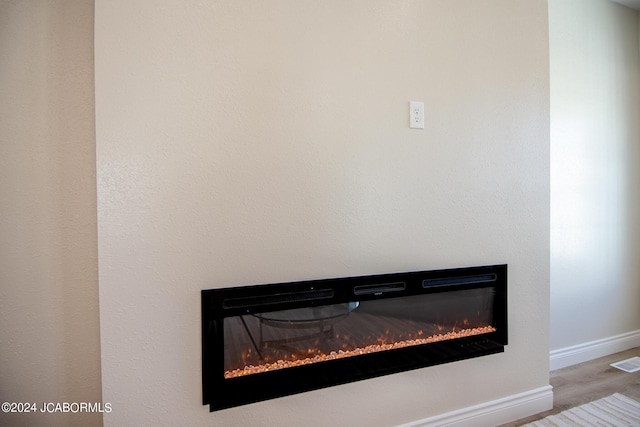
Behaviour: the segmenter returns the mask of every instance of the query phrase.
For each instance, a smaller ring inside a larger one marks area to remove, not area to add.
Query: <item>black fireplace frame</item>
[[[215,289],[201,290],[202,326],[202,379],[203,405],[209,405],[210,411],[214,411],[322,388],[425,367],[503,352],[508,342],[507,319],[507,264],[387,274]],[[233,378],[224,379],[224,318],[274,310],[285,310],[306,307],[480,288],[494,289],[493,322],[496,332],[345,358]]]

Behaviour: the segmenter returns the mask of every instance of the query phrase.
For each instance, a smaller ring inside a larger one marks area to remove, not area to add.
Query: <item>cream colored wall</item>
[[[0,402],[49,402],[101,402],[98,298],[93,69],[93,3],[82,0],[48,1],[0,1],[0,190]],[[0,424],[13,426],[102,425],[101,414],[38,414],[0,414]]]
[[[96,104],[101,328],[104,400],[113,403],[114,411],[104,417],[106,425],[248,425],[259,426],[394,425],[548,386],[549,174],[549,113],[547,1],[407,1],[367,0],[314,2],[293,0],[270,2],[100,0],[96,1]],[[201,404],[200,289],[257,283],[484,264],[509,263],[510,342],[505,353],[325,389],[213,413]],[[408,101],[426,102],[426,130],[408,130]]]
[[[638,13],[621,5],[602,0],[551,0],[549,4],[550,29],[551,123],[551,349],[560,349],[640,330],[640,177],[638,172],[640,161],[640,49],[638,45]]]

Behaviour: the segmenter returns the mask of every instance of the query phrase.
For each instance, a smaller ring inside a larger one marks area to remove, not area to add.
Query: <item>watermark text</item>
[[[51,413],[110,413],[112,410],[112,405],[108,402],[44,402],[40,403],[32,402],[3,402],[1,405],[1,411],[4,413],[28,413],[32,412]]]

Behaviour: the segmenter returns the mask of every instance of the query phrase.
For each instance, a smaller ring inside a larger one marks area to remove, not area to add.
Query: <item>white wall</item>
[[[101,402],[98,294],[95,165],[95,138],[93,68],[93,3],[85,1],[4,0],[0,3],[0,402],[32,402],[40,405],[45,402]],[[37,426],[100,425],[102,418],[100,414],[39,413],[7,414],[0,412],[0,425]]]
[[[304,1],[265,2],[97,0],[95,29],[100,301],[104,400],[113,403],[114,411],[104,417],[106,425],[252,425],[257,426],[396,425],[548,385],[549,167],[549,109],[547,12],[546,1]],[[505,353],[306,393],[210,414],[201,403],[200,289],[257,283],[496,263],[509,263],[510,343]],[[408,129],[408,100],[425,100],[427,125],[424,131]]]
[[[551,348],[555,350],[597,341],[640,330],[640,185],[638,167],[640,163],[639,100],[640,67],[637,12],[620,5],[602,0],[551,0],[549,4],[550,28],[551,128]]]

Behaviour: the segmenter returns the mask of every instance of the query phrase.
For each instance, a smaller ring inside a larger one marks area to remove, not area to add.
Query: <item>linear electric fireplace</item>
[[[478,267],[399,273],[206,290],[202,290],[203,404],[209,404],[212,411],[330,386],[433,365],[502,352],[507,342],[507,265],[495,265]]]

